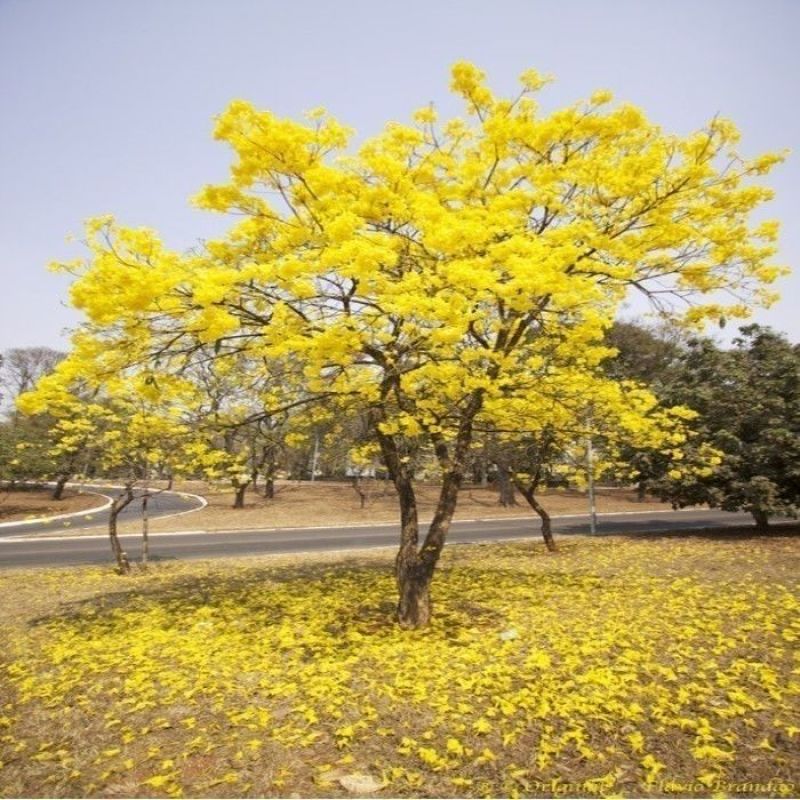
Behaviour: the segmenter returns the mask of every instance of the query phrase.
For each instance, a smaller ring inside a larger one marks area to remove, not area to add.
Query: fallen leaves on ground
[[[346,796],[353,781],[374,796],[498,796],[573,795],[735,795],[739,784],[761,785],[761,796],[796,795],[800,662],[797,657],[799,540],[788,538],[729,541],[670,539],[569,542],[554,557],[529,544],[450,547],[434,584],[435,620],[426,631],[402,631],[391,622],[394,587],[386,554],[306,563],[256,561],[163,565],[127,580],[98,569],[11,572],[0,579],[0,597],[59,586],[60,595],[37,620],[7,619],[0,701],[0,753],[3,796]]]

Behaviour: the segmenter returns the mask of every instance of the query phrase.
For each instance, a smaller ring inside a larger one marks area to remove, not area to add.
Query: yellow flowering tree
[[[70,299],[86,316],[79,344],[94,375],[137,365],[168,375],[183,374],[200,356],[233,361],[245,352],[254,370],[288,358],[300,368],[292,373],[290,392],[264,387],[258,402],[270,413],[290,405],[323,402],[366,413],[399,497],[401,530],[396,567],[399,623],[410,628],[426,624],[430,616],[430,584],[448,532],[479,416],[499,403],[517,403],[520,428],[551,413],[545,378],[567,363],[574,372],[591,371],[608,353],[600,341],[629,289],[641,291],[665,314],[671,309],[688,325],[712,317],[745,315],[751,305],[773,299],[765,289],[783,270],[771,264],[777,224],[749,225],[749,214],[772,193],[749,179],[767,173],[782,158],[774,154],[746,160],[735,152],[738,135],[732,122],[717,118],[686,138],[667,134],[636,109],[602,92],[548,115],[540,114],[535,95],[547,81],[532,69],[522,76],[522,89],[513,99],[494,95],[477,67],[461,62],[453,67],[451,87],[465,102],[465,117],[440,123],[433,107],[417,111],[411,124],[392,123],[357,149],[349,148],[350,131],[320,109],[299,123],[235,100],[217,120],[215,135],[234,149],[230,182],[206,187],[196,200],[201,207],[242,217],[226,236],[184,256],[168,250],[153,231],[123,228],[107,217],[89,223],[89,258],[61,266],[77,274]],[[443,479],[438,505],[428,531],[420,531],[409,453],[421,438],[432,443]]]
[[[478,429],[492,436],[491,456],[499,472],[503,472],[540,519],[543,538],[549,550],[556,551],[549,513],[537,495],[540,489],[566,480],[573,485],[585,488],[589,479],[597,480],[603,477],[631,481],[638,479],[637,467],[629,459],[631,448],[651,448],[666,462],[680,461],[682,468],[701,475],[719,460],[719,454],[705,443],[699,443],[691,425],[697,414],[684,406],[662,407],[653,393],[643,385],[631,380],[613,380],[597,371],[564,365],[543,376],[519,376],[516,396],[488,402],[477,421]],[[523,379],[529,382],[528,390],[537,394],[543,403],[542,412],[530,417],[531,404],[522,384]]]
[[[274,401],[279,387],[297,384],[289,379],[292,367],[281,362],[253,363],[246,353],[230,353],[221,358],[208,347],[204,356],[195,358],[190,368],[184,371],[181,403],[195,433],[195,440],[190,449],[194,459],[188,470],[201,472],[208,480],[229,480],[234,490],[234,508],[243,508],[246,490],[251,484],[255,488],[258,477],[264,475],[266,496],[273,496],[278,457],[283,447],[289,424],[288,408],[273,413],[264,405]]]
[[[140,374],[107,376],[101,387],[91,387],[80,375],[83,365],[72,355],[61,361],[52,373],[40,379],[35,387],[17,398],[17,409],[28,415],[46,414],[55,420],[50,431],[50,458],[77,465],[80,458],[91,453],[94,467],[123,480],[123,485],[111,505],[108,528],[112,552],[120,572],[129,573],[130,563],[117,535],[118,515],[135,500],[142,501],[143,562],[147,560],[148,546],[147,502],[153,492],[150,485],[159,470],[167,469],[171,473],[187,461],[186,451],[196,434],[182,419],[180,406],[168,403],[154,386],[151,377]]]

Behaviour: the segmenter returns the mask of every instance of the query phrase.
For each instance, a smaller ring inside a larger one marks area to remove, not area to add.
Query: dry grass
[[[1,489],[0,494],[0,522],[21,521],[46,516],[64,514],[97,508],[105,503],[106,499],[93,494],[86,494],[70,489],[65,490],[63,498],[59,500],[53,500],[51,491],[45,490],[9,490]]]
[[[768,537],[729,534],[569,540],[555,557],[528,543],[447,548],[435,583],[435,624],[423,632],[401,632],[390,621],[393,593],[388,551],[163,564],[124,580],[103,569],[9,571],[0,576],[0,634],[6,640],[0,684],[0,753],[3,796],[141,797],[348,796],[347,776],[366,773],[379,787],[373,795],[410,797],[599,795],[654,796],[797,796],[798,673],[800,543],[795,525]]]
[[[206,508],[186,516],[153,520],[152,530],[156,532],[183,530],[230,530],[367,524],[381,522],[396,522],[398,518],[396,494],[390,485],[382,482],[372,482],[365,486],[368,495],[365,507],[361,508],[359,497],[350,484],[328,482],[302,483],[279,482],[275,499],[269,500],[251,491],[246,495],[246,508],[239,510],[232,508],[233,493],[225,488],[213,488],[199,482],[183,482],[175,485],[176,490],[201,494],[209,501]],[[529,516],[533,513],[520,496],[518,507],[504,508],[498,504],[496,492],[490,488],[468,487],[461,492],[456,518],[464,520],[509,516]],[[664,510],[671,506],[650,499],[638,503],[634,491],[625,489],[599,489],[597,495],[598,512]],[[551,514],[589,513],[586,494],[573,490],[554,491],[543,494],[541,499]],[[431,519],[437,499],[437,486],[421,485],[417,488],[421,519]],[[123,531],[137,532],[137,525],[131,522]]]

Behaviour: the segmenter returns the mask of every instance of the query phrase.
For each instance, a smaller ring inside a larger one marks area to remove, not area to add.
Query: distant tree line
[[[790,343],[784,335],[757,325],[744,326],[728,348],[706,337],[689,335],[678,329],[620,320],[610,330],[606,343],[617,352],[604,367],[615,380],[635,380],[648,386],[665,406],[684,406],[698,415],[690,423],[696,437],[679,454],[683,464],[661,448],[643,448],[622,443],[621,458],[630,468],[626,474],[642,498],[650,494],[679,507],[698,505],[750,513],[762,530],[776,514],[795,518],[800,510],[800,345]],[[236,389],[209,374],[204,376],[206,433],[224,451],[236,458],[237,474],[231,479],[238,507],[244,504],[247,489],[273,497],[276,476],[306,479],[313,477],[351,481],[363,506],[369,497],[369,480],[387,473],[377,448],[370,448],[369,426],[361,417],[320,419],[302,436],[290,435],[286,417],[259,420],[244,425],[221,418]],[[0,480],[8,483],[52,480],[54,497],[61,498],[66,483],[75,476],[126,477],[126,465],[101,473],[102,454],[94,447],[57,448],[65,432],[57,430],[57,417],[50,413],[22,414],[14,402],[54,370],[65,354],[47,347],[15,348],[0,354],[0,394],[5,412],[0,422]],[[542,517],[550,544],[549,518],[537,494],[543,488],[567,484],[581,473],[581,442],[567,432],[545,431],[533,436],[505,440],[494,432],[479,432],[469,458],[470,476],[476,484],[496,486],[500,505],[516,505],[520,496]],[[409,452],[410,468],[417,479],[436,478],[435,455],[424,448]],[[694,469],[694,460],[707,464],[709,447],[718,455],[713,468]],[[169,479],[172,473],[166,464],[149,477]],[[603,454],[605,444],[600,435],[594,446]],[[192,477],[207,477],[203,470],[195,467]],[[353,457],[361,450],[367,458]],[[216,425],[207,421],[216,415]]]

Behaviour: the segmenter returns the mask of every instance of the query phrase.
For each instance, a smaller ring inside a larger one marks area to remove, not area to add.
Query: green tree
[[[792,344],[781,334],[757,325],[743,326],[731,349],[721,349],[708,339],[698,339],[692,342],[684,355],[668,393],[668,401],[681,403],[699,413],[694,425],[701,438],[721,453],[722,461],[709,475],[700,476],[679,468],[662,466],[663,477],[653,485],[660,495],[680,506],[701,503],[731,511],[745,511],[751,513],[760,529],[766,528],[770,517],[778,514],[796,517],[800,508],[800,347]]]

